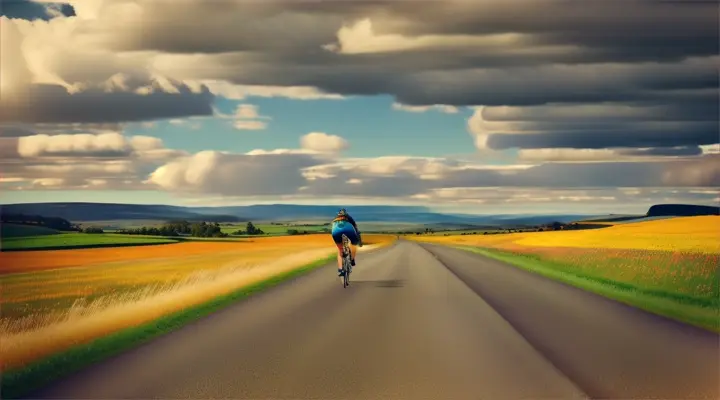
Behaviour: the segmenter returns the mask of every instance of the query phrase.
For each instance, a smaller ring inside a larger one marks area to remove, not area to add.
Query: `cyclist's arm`
[[[358,234],[360,233],[360,232],[355,221],[352,217],[348,215],[347,217],[349,222],[351,223]]]

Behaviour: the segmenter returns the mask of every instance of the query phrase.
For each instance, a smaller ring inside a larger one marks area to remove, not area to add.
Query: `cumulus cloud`
[[[419,4],[401,1],[305,2],[289,0],[208,2],[190,0],[169,4],[155,0],[69,0],[77,17],[64,18],[62,9],[43,3],[43,13],[55,17],[34,20],[0,17],[1,62],[0,141],[4,179],[22,179],[39,187],[148,187],[232,196],[265,194],[283,196],[382,196],[386,198],[461,198],[460,193],[443,189],[496,187],[521,190],[532,187],[579,191],[583,186],[644,188],[673,185],[687,187],[717,184],[718,109],[718,18],[713,2],[635,1],[631,2],[542,0],[428,1]],[[485,165],[493,156],[477,163],[451,159],[395,156],[376,158],[340,158],[336,153],[348,146],[342,138],[314,133],[301,139],[300,149],[260,150],[243,154],[204,152],[190,155],[161,147],[155,140],[101,136],[104,131],[119,132],[123,123],[200,116],[222,118],[239,129],[265,129],[268,119],[250,104],[240,104],[231,116],[214,113],[212,105],[217,96],[243,101],[250,97],[280,97],[305,100],[340,99],[355,95],[388,95],[394,97],[393,109],[411,112],[435,111],[458,115],[460,106],[477,107],[466,126],[481,154],[517,148],[520,166]],[[92,134],[62,140],[52,137],[69,134]],[[565,199],[583,199],[592,195],[576,194]],[[69,153],[81,161],[69,163]]]
[[[285,150],[276,152],[259,151],[243,154],[202,152],[188,158],[171,162],[152,173],[150,181],[167,190],[184,190],[232,196],[273,194],[329,196],[408,197],[450,187],[472,188],[493,187],[521,188],[526,187],[542,187],[554,189],[594,187],[603,188],[626,187],[710,187],[718,184],[717,160],[708,156],[695,160],[603,163],[586,162],[573,164],[553,163],[518,165],[484,165],[454,159],[392,156],[373,158],[328,158],[314,152]]]
[[[187,152],[166,148],[160,138],[140,135],[126,136],[116,132],[106,132],[97,134],[79,134],[37,135],[14,138],[0,138],[0,168],[3,172],[3,178],[16,185],[17,189],[49,188],[62,189],[106,188],[111,189],[140,189],[145,176],[161,165],[179,157],[187,156]]]
[[[148,68],[149,54],[116,54],[108,49],[96,46],[94,37],[78,34],[83,21],[76,18],[57,18],[47,21],[30,21],[0,17],[2,60],[0,67],[3,96],[0,100],[0,122],[43,123],[64,123],[136,121],[196,115],[212,115],[211,104],[215,96],[205,87],[191,87],[181,82],[158,74]]]
[[[77,156],[110,157],[127,156],[133,153],[150,152],[163,149],[163,143],[161,139],[147,136],[136,136],[129,138],[115,132],[109,132],[100,134],[64,134],[51,136],[43,135],[26,136],[18,139],[18,152],[21,157],[41,157],[45,156],[68,157]]]
[[[300,143],[302,149],[326,153],[335,153],[347,149],[349,145],[348,141],[337,135],[332,135],[320,132],[311,132],[301,137]]]
[[[212,151],[203,151],[188,157],[174,161],[162,166],[150,174],[148,182],[166,190],[237,196],[270,195],[292,193],[296,191],[302,186],[304,179],[300,170],[320,162],[310,155],[302,154],[231,154]]]
[[[267,128],[266,120],[270,120],[271,118],[267,116],[260,115],[256,105],[248,104],[239,104],[236,108],[233,114],[228,115],[220,113],[216,113],[217,116],[221,118],[231,119],[234,127],[239,130],[263,130]]]

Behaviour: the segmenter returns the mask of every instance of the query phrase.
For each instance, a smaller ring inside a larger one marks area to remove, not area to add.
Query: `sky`
[[[375,0],[371,1],[239,0],[72,0],[65,2],[0,0],[0,203],[86,201],[210,206],[278,203],[424,205],[437,210],[469,213],[518,212],[642,213],[656,203],[718,204],[720,177],[718,15],[715,1],[619,0]]]

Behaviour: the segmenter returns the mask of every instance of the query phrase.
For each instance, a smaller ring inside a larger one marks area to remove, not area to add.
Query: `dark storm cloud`
[[[591,126],[586,129],[561,130],[539,133],[490,133],[487,143],[491,149],[524,148],[583,148],[596,149],[610,147],[669,147],[711,144],[718,143],[719,122],[691,122],[678,124],[666,122],[667,123],[623,124],[611,128],[607,127],[593,130]]]
[[[28,0],[0,0],[0,16],[5,16],[9,18],[16,18],[30,20],[42,19],[43,20],[49,20],[59,15],[66,16],[75,16],[75,10],[70,4],[60,3],[39,3]]]
[[[703,153],[701,148],[697,146],[687,146],[685,147],[666,147],[643,149],[627,149],[617,150],[618,154],[633,156],[697,156]]]
[[[212,104],[214,97],[205,87],[201,93],[195,93],[183,85],[178,87],[179,93],[170,93],[159,91],[148,94],[137,94],[129,92],[115,92],[109,93],[99,90],[90,90],[69,94],[63,87],[54,85],[33,85],[28,87],[26,97],[20,102],[2,101],[0,111],[0,122],[51,123],[65,123],[82,122],[97,123],[151,120],[155,119],[213,115]]]

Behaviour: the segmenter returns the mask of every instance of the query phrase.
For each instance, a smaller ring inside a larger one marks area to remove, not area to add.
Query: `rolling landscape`
[[[331,399],[335,400],[720,399],[720,29],[716,2],[649,0],[423,0],[271,0],[0,0],[0,399]]]
[[[39,204],[3,206],[0,274],[2,315],[0,319],[3,389],[11,397],[36,391],[96,362],[170,332],[210,312],[224,308],[259,289],[270,290],[278,281],[309,273],[334,259],[327,223],[323,223],[318,211],[332,211],[330,207],[281,206],[275,213],[269,205],[258,216],[275,215],[278,220],[238,223],[253,217],[246,207],[199,210],[167,213],[168,218],[193,215],[196,222],[176,219],[161,222],[158,205],[152,219],[140,218],[121,219],[126,212],[143,216],[143,206],[97,204],[98,212],[89,203]],[[457,224],[454,215],[433,224],[417,222],[417,209],[393,214],[406,225],[386,223],[385,229],[364,235],[362,252],[399,254],[389,259],[396,279],[375,281],[377,285],[404,287],[409,277],[406,263],[396,264],[395,257],[422,252],[433,254],[448,266],[443,257],[472,257],[473,253],[539,278],[556,282],[690,326],[712,335],[720,332],[720,297],[717,268],[720,263],[720,218],[717,207],[697,207],[689,205],[653,206],[646,215],[612,215],[562,219],[557,216],[478,216],[482,224]],[[92,215],[99,220],[76,222],[63,218],[75,215]],[[379,215],[392,208],[364,209],[365,215]],[[230,215],[229,219],[210,223],[204,216]],[[463,252],[463,256],[434,249],[437,245]],[[609,318],[624,318],[621,311],[605,311]],[[304,221],[289,221],[291,215],[301,215]],[[88,387],[82,393],[100,395]],[[710,388],[699,386],[699,394]],[[468,283],[475,278],[459,278]]]

